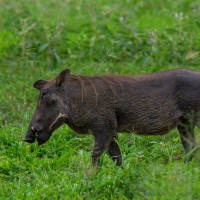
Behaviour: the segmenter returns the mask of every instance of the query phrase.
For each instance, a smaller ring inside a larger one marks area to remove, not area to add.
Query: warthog
[[[118,165],[122,165],[122,158],[120,149],[117,143],[117,132],[133,132],[143,135],[162,135],[177,127],[180,134],[181,141],[189,160],[193,157],[193,153],[196,148],[196,143],[194,135],[194,129],[200,117],[200,73],[184,69],[179,69],[142,75],[126,76],[117,75],[103,76],[91,76],[71,75],[69,69],[66,69],[57,76],[48,81],[42,80],[35,82],[33,86],[40,91],[36,109],[29,126],[27,134],[24,141],[33,143],[36,139],[39,145],[45,143],[51,136],[54,131],[64,123],[65,123],[77,133],[92,133],[94,136],[94,147],[92,153],[92,162],[94,166],[98,166],[100,156],[107,150],[112,159]]]

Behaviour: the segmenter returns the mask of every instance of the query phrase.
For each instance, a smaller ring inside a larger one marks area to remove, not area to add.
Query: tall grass
[[[33,1],[28,0],[8,1],[0,0],[0,107],[0,199],[153,199],[200,199],[199,152],[190,164],[186,164],[182,161],[183,151],[176,129],[164,137],[144,137],[131,134],[119,134],[119,143],[123,153],[124,169],[119,168],[114,165],[106,153],[101,157],[101,169],[92,176],[88,176],[91,167],[90,156],[93,144],[93,137],[78,135],[65,125],[56,131],[48,143],[41,147],[36,144],[28,145],[22,142],[27,126],[35,107],[38,93],[32,88],[32,84],[39,79],[48,79],[65,68],[70,68],[73,74],[84,74],[88,75],[113,73],[120,74],[132,74],[143,73],[182,67],[199,70],[200,32],[200,8],[199,1],[179,0],[175,1],[167,0],[162,1],[128,0],[93,1],[89,0],[69,0],[57,1],[53,0]]]

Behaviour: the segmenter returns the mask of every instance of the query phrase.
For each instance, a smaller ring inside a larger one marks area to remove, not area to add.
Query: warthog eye
[[[41,96],[44,101],[48,100],[49,96],[48,93],[49,93],[48,89],[44,89],[46,90],[43,90]]]
[[[42,97],[43,97],[48,93],[48,89],[46,89],[42,91]]]

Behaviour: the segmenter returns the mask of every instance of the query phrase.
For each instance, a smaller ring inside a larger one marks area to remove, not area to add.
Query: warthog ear
[[[63,70],[57,77],[56,80],[56,84],[60,87],[64,86],[64,84],[68,81],[70,74],[70,70],[68,69]]]
[[[41,90],[43,85],[48,81],[43,80],[40,80],[36,81],[33,85],[33,87],[39,90]]]

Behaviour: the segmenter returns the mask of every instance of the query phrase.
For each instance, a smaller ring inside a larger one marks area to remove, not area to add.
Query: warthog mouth
[[[37,131],[34,127],[31,127],[31,130],[35,138],[38,139],[38,137],[41,131]]]
[[[50,131],[45,131],[42,129],[38,131],[39,130],[36,130],[33,126],[31,129],[33,133],[34,137],[37,141],[38,145],[41,145],[48,141],[52,133],[48,132]]]

